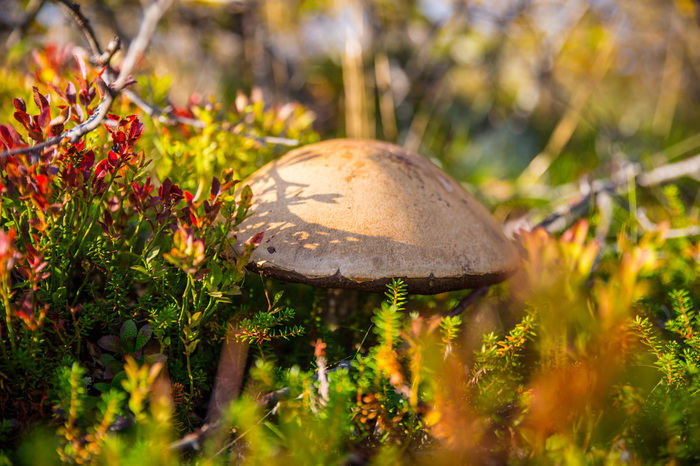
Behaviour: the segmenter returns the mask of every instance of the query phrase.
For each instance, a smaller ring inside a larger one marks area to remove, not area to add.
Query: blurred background
[[[536,188],[575,182],[583,175],[604,177],[623,161],[637,161],[649,168],[692,153],[699,146],[700,36],[698,4],[690,0],[486,0],[482,1],[430,0],[403,1],[393,0],[177,0],[163,19],[140,69],[153,71],[170,87],[166,95],[140,88],[140,93],[162,105],[167,98],[176,105],[185,106],[191,94],[212,95],[219,101],[232,103],[238,89],[260,88],[268,104],[299,101],[316,113],[315,129],[325,138],[344,136],[375,138],[395,142],[431,158],[460,181],[478,187],[482,197],[494,203],[515,197],[556,198],[561,192]],[[64,7],[53,2],[0,0],[0,40],[3,60],[8,63],[28,57],[31,48],[49,44],[84,44],[83,37]],[[139,1],[87,0],[80,2],[104,47],[115,34],[128,46],[138,29],[142,11]]]

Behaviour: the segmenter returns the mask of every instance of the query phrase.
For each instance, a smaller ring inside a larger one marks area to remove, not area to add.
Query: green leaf
[[[132,346],[135,339],[137,335],[137,329],[136,325],[133,320],[129,319],[122,326],[120,330],[120,337],[122,341],[127,347],[129,351],[133,350]]]
[[[150,354],[145,356],[144,359],[144,363],[150,365],[152,365],[156,363],[162,363],[164,364],[166,362],[168,358],[164,354],[160,353],[153,353],[155,354]]]
[[[119,373],[122,369],[122,364],[111,355],[105,353],[101,355],[100,360],[107,369],[113,373]]]
[[[152,330],[149,324],[146,324],[140,329],[136,338],[134,349],[137,351],[144,347],[149,340],[152,334]]]
[[[140,266],[132,266],[131,269],[136,271],[146,276],[147,277],[149,276],[149,272],[145,267],[138,265]]]
[[[223,276],[221,267],[215,262],[212,262],[210,265],[209,282],[211,287],[217,287],[221,282]]]
[[[109,391],[112,387],[111,385],[106,383],[100,382],[93,384],[94,388],[103,393]]]
[[[190,320],[190,324],[194,327],[196,327],[200,325],[202,317],[202,313],[201,312],[197,312],[191,316]]]
[[[272,307],[275,307],[279,301],[282,297],[284,293],[284,291],[282,290],[275,294],[272,304]]]
[[[108,335],[100,338],[97,343],[101,348],[117,353],[121,353],[125,352],[124,344],[122,342],[117,336],[113,335]]]
[[[146,258],[146,262],[150,264],[151,261],[158,256],[161,250],[161,246],[157,245],[151,249],[148,254]]]
[[[236,225],[240,224],[245,218],[250,207],[252,200],[252,190],[247,184],[241,191],[239,203],[235,221]]]

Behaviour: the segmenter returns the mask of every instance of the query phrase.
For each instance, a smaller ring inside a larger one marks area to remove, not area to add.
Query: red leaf
[[[49,125],[48,132],[52,137],[56,137],[60,135],[63,132],[64,126],[62,122],[58,123],[60,122],[55,123],[52,121]]]
[[[248,244],[253,244],[257,247],[262,241],[264,236],[264,231],[261,231],[256,234],[245,243]]]
[[[26,105],[25,101],[21,98],[13,98],[13,103],[17,111],[24,112],[26,113]]]
[[[74,110],[79,122],[83,122],[84,120],[84,112],[81,106],[75,105]]]
[[[46,175],[40,174],[35,176],[35,180],[40,191],[40,193],[45,194],[47,191],[48,185],[48,181],[49,181]]]
[[[72,104],[76,104],[76,90],[75,86],[72,82],[68,82],[68,83],[65,90],[65,97],[68,102]]]
[[[49,103],[46,97],[45,97],[41,94],[36,86],[33,87],[34,97],[34,101],[38,108],[41,110],[48,107]]]
[[[14,141],[9,129],[11,126],[0,125],[0,138],[10,149],[15,147]]]
[[[105,209],[104,212],[104,222],[107,226],[111,226],[113,223],[113,219],[109,211]]]
[[[88,104],[92,102],[96,96],[96,89],[93,87],[91,87],[88,91],[87,98],[88,96]]]
[[[215,176],[214,176],[212,181],[211,192],[211,199],[216,199],[220,193],[221,185],[217,177]]]
[[[35,291],[31,290],[26,293],[20,298],[20,304],[17,311],[17,315],[24,320],[27,321],[32,319],[34,315],[34,306],[32,296]]]
[[[87,93],[84,89],[80,89],[78,93],[78,98],[82,106],[87,107],[89,103],[88,99],[87,98]]]
[[[119,155],[115,153],[116,152],[110,150],[108,154],[108,159],[107,159],[110,166],[116,166],[118,162],[119,158]]]
[[[48,106],[44,107],[43,107],[39,115],[38,114],[37,122],[40,128],[45,130],[48,126],[48,124],[50,121],[50,110]]]
[[[98,164],[95,168],[95,178],[98,180],[104,178],[107,174],[107,160],[105,159],[98,163]]]
[[[87,81],[87,68],[85,63],[83,59],[80,55],[76,54],[73,55],[75,59],[78,64],[83,80]]]
[[[190,219],[191,223],[194,227],[199,228],[201,225],[200,220],[194,213],[190,212]]]
[[[43,142],[44,140],[43,133],[40,131],[35,130],[31,130],[28,132],[28,136],[32,139],[37,142]]]
[[[14,112],[14,118],[19,122],[28,130],[31,128],[31,119],[29,115],[25,112],[21,111],[18,111]]]
[[[61,89],[54,85],[50,83],[48,83],[48,86],[58,95],[62,98],[62,99],[67,101],[67,99],[65,95]]]
[[[14,147],[11,136],[6,126],[4,125],[0,125],[0,139],[3,143],[8,149],[13,149]]]
[[[17,146],[22,146],[26,145],[26,143],[21,136],[15,129],[12,125],[7,125],[7,128],[12,138],[13,143]]]
[[[143,124],[138,121],[138,119],[135,119],[132,123],[130,128],[129,131],[129,139],[130,143],[132,143],[136,141],[136,140],[140,138],[143,130]]]
[[[94,163],[95,159],[94,151],[92,150],[91,150],[84,154],[80,164],[80,169],[82,170],[86,170],[90,168],[91,168]]]

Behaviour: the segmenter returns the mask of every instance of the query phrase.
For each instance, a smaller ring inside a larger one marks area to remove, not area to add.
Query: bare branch
[[[559,208],[539,223],[536,227],[542,227],[551,232],[561,231],[576,219],[580,218],[588,214],[595,205],[599,203],[601,195],[611,195],[628,191],[631,180],[638,185],[646,188],[659,185],[686,176],[694,178],[700,176],[700,153],[682,161],[663,165],[645,173],[639,164],[626,164],[609,178],[597,180],[588,186],[584,184],[575,200]]]
[[[94,60],[94,64],[100,67],[107,65],[108,66],[113,56],[117,51],[121,49],[121,41],[120,37],[116,36],[110,41],[105,51],[101,53],[98,57],[92,57]]]
[[[479,299],[487,294],[491,286],[485,286],[473,290],[467,295],[459,301],[459,303],[445,316],[453,317],[458,315],[465,311],[467,308],[473,304]]]
[[[69,0],[55,0],[59,3],[63,5],[67,8],[71,15],[79,26],[85,37],[89,45],[93,57],[99,57],[102,53],[101,49],[93,29],[88,19],[82,13],[80,4]]]
[[[135,67],[138,60],[146,49],[159,20],[172,3],[172,0],[153,0],[145,9],[141,25],[136,37],[132,42],[121,65],[121,70],[118,77],[112,85],[114,89],[121,90],[126,84],[132,71]]]
[[[645,187],[657,185],[685,176],[690,176],[692,177],[700,175],[700,154],[699,154],[678,162],[661,166],[647,173],[640,173],[636,180],[639,185]]]
[[[667,229],[663,235],[667,238],[676,238],[694,236],[700,235],[700,226],[696,225],[694,225],[683,228]],[[643,230],[653,232],[663,230],[660,226],[651,221],[646,214],[646,209],[641,208],[636,211],[636,217]]]
[[[148,46],[151,37],[159,20],[170,5],[173,0],[154,0],[145,8],[144,15],[137,37],[130,46],[122,63],[121,71],[112,84],[107,87],[104,97],[90,118],[84,122],[56,137],[51,138],[39,144],[29,147],[20,148],[0,153],[0,158],[21,153],[30,153],[59,144],[66,139],[73,143],[77,142],[81,137],[97,128],[106,117],[116,97],[128,83],[129,79],[138,59]],[[102,53],[96,41],[91,42],[91,48],[95,46],[96,55],[100,57]],[[84,25],[79,22],[83,31],[92,31],[88,24]],[[61,0],[65,4],[78,5]],[[86,32],[87,37],[91,36],[90,32]],[[78,9],[70,11],[80,11]]]

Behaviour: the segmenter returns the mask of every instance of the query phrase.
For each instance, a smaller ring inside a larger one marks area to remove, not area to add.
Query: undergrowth
[[[335,464],[374,462],[508,462],[599,463],[694,462],[700,457],[700,315],[696,309],[700,245],[687,238],[665,239],[664,228],[639,236],[627,231],[630,218],[619,220],[617,240],[601,245],[583,219],[558,238],[539,229],[518,234],[523,257],[518,274],[465,315],[449,317],[420,308],[398,278],[388,286],[384,299],[361,298],[354,313],[339,324],[325,325],[324,292],[285,286],[247,275],[245,264],[264,233],[234,249],[236,228],[247,215],[253,193],[238,180],[283,150],[260,141],[270,135],[308,142],[318,138],[310,128],[310,114],[297,104],[269,109],[255,92],[251,98],[240,95],[230,110],[217,103],[193,100],[183,113],[211,124],[201,131],[185,126],[161,127],[123,101],[104,126],[76,143],[66,142],[46,152],[4,157],[0,162],[0,394],[2,461],[32,464],[59,462],[188,463],[251,462]],[[24,147],[86,120],[100,99],[99,75],[78,58],[65,63],[53,56],[28,95],[17,81],[17,97],[0,110],[16,122],[0,125],[2,150]],[[677,229],[689,223],[679,191],[669,186],[662,193]],[[487,314],[500,318],[473,344],[477,316]]]

